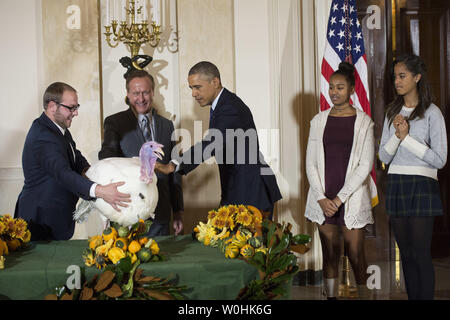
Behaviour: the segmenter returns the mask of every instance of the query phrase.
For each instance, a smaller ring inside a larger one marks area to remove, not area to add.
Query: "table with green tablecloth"
[[[166,257],[166,261],[144,263],[140,265],[146,275],[151,276],[166,277],[172,274],[177,275],[179,279],[178,285],[185,285],[190,289],[185,294],[188,299],[206,299],[211,300],[220,299],[227,300],[236,298],[241,288],[258,277],[258,270],[241,259],[226,259],[222,253],[216,248],[208,247],[192,239],[191,234],[182,236],[155,237],[161,249],[160,253]],[[71,265],[85,266],[81,255],[88,245],[87,240],[71,240],[67,241],[33,242],[28,250],[10,253],[6,258],[5,269],[0,270],[0,299],[43,299],[48,293],[54,293],[54,288],[63,285],[71,274],[66,273],[67,268]],[[93,275],[101,272],[93,267],[86,267],[86,279],[91,279]]]

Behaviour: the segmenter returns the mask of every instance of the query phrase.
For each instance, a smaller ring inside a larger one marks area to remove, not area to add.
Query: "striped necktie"
[[[151,141],[151,131],[149,126],[149,122],[147,117],[148,116],[144,115],[141,120],[141,129],[143,133],[143,135],[145,139],[145,141]]]

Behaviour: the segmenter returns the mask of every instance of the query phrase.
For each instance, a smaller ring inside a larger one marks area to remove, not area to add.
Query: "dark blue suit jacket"
[[[26,138],[22,156],[22,164],[25,178],[24,185],[16,204],[15,217],[20,217],[28,222],[32,236],[32,240],[69,240],[73,235],[75,224],[72,216],[79,197],[87,200],[91,199],[89,192],[93,182],[82,176],[82,172],[89,167],[89,163],[76,148],[75,143],[67,129],[66,133],[68,140],[72,145],[75,155],[73,159],[73,152],[60,130],[43,112],[40,117],[33,122]]]
[[[238,204],[252,205],[263,211],[272,212],[274,203],[282,198],[275,176],[268,165],[264,161],[263,157],[259,150],[259,143],[253,118],[250,110],[241,99],[231,92],[224,88],[212,115],[209,134],[200,142],[192,147],[177,159],[180,163],[179,173],[186,174],[193,170],[210,155],[215,157],[219,167],[221,187],[221,205]],[[229,133],[227,139],[227,129],[232,129]],[[214,135],[220,132],[221,138]],[[229,136],[233,131],[236,136]],[[248,135],[246,139],[241,139],[246,135]],[[239,138],[239,131],[242,133]]]
[[[100,160],[111,157],[132,157],[139,156],[140,149],[145,142],[144,137],[140,128],[136,117],[131,108],[107,117],[104,122],[104,140],[98,156]],[[157,185],[159,196],[158,203],[155,209],[155,221],[162,223],[168,223],[170,220],[172,208],[174,212],[184,210],[181,176],[177,174],[164,175],[156,172],[158,180]],[[153,112],[155,123],[154,133],[155,135],[154,140],[164,145],[163,149],[164,155],[161,162],[166,164],[170,161],[172,150],[175,145],[175,141],[170,140],[174,129],[173,123],[169,120]]]

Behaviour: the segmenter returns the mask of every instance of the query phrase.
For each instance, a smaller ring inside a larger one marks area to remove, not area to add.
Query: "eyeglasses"
[[[80,105],[78,104],[74,106],[68,106],[61,103],[55,101],[55,103],[66,108],[71,112],[73,113],[74,112],[80,108]]]

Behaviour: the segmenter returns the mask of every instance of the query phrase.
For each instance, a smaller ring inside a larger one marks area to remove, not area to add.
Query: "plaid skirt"
[[[388,216],[399,217],[413,216],[417,217],[424,216],[439,216],[443,215],[442,203],[441,201],[439,184],[437,180],[428,177],[415,175],[388,174],[386,193],[386,212]]]

